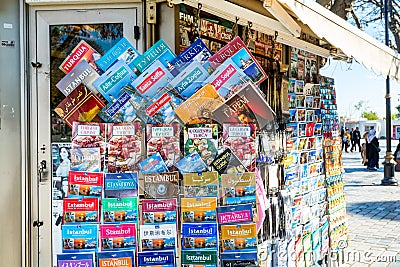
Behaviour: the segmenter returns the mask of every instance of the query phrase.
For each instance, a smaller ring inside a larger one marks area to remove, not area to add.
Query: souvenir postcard
[[[243,267],[256,266],[258,265],[258,261],[257,252],[249,252],[247,253],[222,253],[221,256],[221,267]]]
[[[322,135],[322,124],[320,123],[316,123],[314,129],[315,136],[316,135]]]
[[[153,251],[149,252],[139,252],[138,255],[138,267],[153,267],[151,266],[158,267],[175,267],[175,255],[174,251]]]
[[[172,90],[165,88],[165,90],[162,90],[159,95],[155,96],[154,101],[146,108],[145,112],[147,116],[147,123],[156,124],[169,123],[173,123],[177,118],[175,110],[178,106],[182,104],[183,100],[177,93]]]
[[[147,137],[146,139],[147,147],[147,156],[150,156],[158,152],[161,156],[168,168],[174,169],[174,165],[178,162],[181,156],[180,149],[180,127],[178,123],[173,123],[171,124],[147,124],[147,129],[146,133]]]
[[[207,196],[218,197],[218,189],[219,181],[217,172],[204,172],[200,173],[183,173],[183,181],[184,197],[196,197]]]
[[[195,93],[202,88],[205,83],[205,80],[209,77],[209,73],[207,71],[199,61],[193,61],[178,75],[170,82],[171,86],[185,99],[189,98]]]
[[[305,96],[303,95],[297,95],[296,98],[296,108],[305,108]]]
[[[247,169],[249,171],[254,171],[256,166],[257,151],[256,130],[256,124],[246,124],[248,125],[240,124],[233,124],[223,123],[223,147],[228,148],[234,153]]]
[[[314,120],[314,110],[306,110],[305,120],[308,122],[313,122]]]
[[[140,243],[141,251],[158,250],[176,250],[177,243],[177,230],[175,224],[164,224],[156,225],[146,224],[140,226]]]
[[[137,225],[138,219],[138,203],[136,197],[132,197],[130,198],[122,198],[118,199],[112,198],[104,198],[102,201],[102,213],[103,223],[107,224],[110,223],[136,223]]]
[[[66,124],[72,128],[73,122],[77,121],[82,122],[89,122],[93,120],[100,111],[105,106],[104,102],[87,88],[81,84],[68,95],[54,110],[66,123]]]
[[[304,93],[304,81],[300,80],[296,80],[295,83],[295,93],[298,94],[303,95]]]
[[[213,223],[217,221],[216,210],[217,202],[217,198],[213,197],[202,197],[198,198],[181,198],[181,219],[182,223],[202,223],[213,222]]]
[[[101,170],[101,161],[100,148],[96,147],[92,148],[73,148],[70,150],[71,154],[71,170],[73,171],[92,172],[100,172]]]
[[[97,66],[94,61],[101,57],[101,55],[87,43],[83,40],[71,51],[71,52],[59,67],[60,70],[67,74],[68,73],[77,65],[82,61],[84,60],[90,64],[98,73],[99,71]]]
[[[176,170],[175,172],[160,173],[152,174],[143,174],[144,188],[144,197],[148,199],[151,198],[155,199],[176,198],[179,196],[179,174]]]
[[[127,173],[105,173],[104,180],[104,198],[119,198],[138,197],[138,172],[129,172]]]
[[[289,118],[290,122],[297,122],[297,114],[298,110],[296,109],[290,109],[289,112]]]
[[[82,84],[88,88],[95,95],[100,97],[98,90],[93,86],[93,82],[101,76],[95,71],[92,66],[87,63],[86,60],[83,60],[78,64],[67,74],[55,85],[66,97],[75,89]]]
[[[103,183],[103,172],[88,172],[70,171],[68,177],[68,198],[96,197],[100,198],[102,197]]]
[[[230,98],[223,104],[217,108],[214,112],[214,119],[220,123],[241,123],[245,124],[256,123],[258,129],[262,129],[269,123],[274,119],[275,114],[268,104],[265,100],[258,88],[252,83],[248,83],[248,84]]]
[[[231,149],[227,148],[215,158],[211,165],[212,165],[215,170],[221,175],[221,174],[242,173],[247,172],[247,169],[234,153],[233,153]]]
[[[308,163],[314,163],[318,160],[315,159],[317,158],[316,156],[317,152],[316,150],[312,150],[308,152]]]
[[[186,223],[182,223],[182,250],[218,250],[219,245],[218,242],[218,228],[216,223],[206,223],[198,224]]]
[[[318,148],[316,151],[316,162],[322,161],[323,159],[323,150],[322,148]]]
[[[146,70],[138,77],[133,81],[131,85],[143,96],[150,101],[162,92],[166,86],[170,83],[173,78],[172,74],[168,72],[168,70],[157,60]]]
[[[129,123],[109,124],[108,127],[108,172],[113,173],[130,172],[138,170],[137,164],[142,160],[142,145],[144,133],[143,132],[143,128],[140,122],[135,122]]]
[[[207,165],[210,165],[218,153],[218,124],[197,124],[193,125],[188,125],[184,127],[184,151],[186,156],[193,152],[197,151],[203,160]]]
[[[314,122],[319,123],[321,123],[322,122],[321,111],[320,109],[316,109],[315,111],[314,109]]]
[[[71,156],[70,151],[71,147],[71,143],[52,143],[52,171],[53,169],[52,176],[55,177],[68,177],[68,172],[70,171],[71,163]],[[61,185],[61,184],[56,188],[60,189]]]
[[[300,122],[305,122],[306,120],[306,110],[304,109],[297,109],[297,121]]]
[[[297,108],[297,95],[293,93],[289,93],[288,96],[288,101],[289,109],[293,109]]]
[[[257,233],[256,224],[252,223],[253,224],[247,224],[225,225],[221,225],[221,243],[223,252],[238,252],[257,251]]]
[[[233,59],[227,59],[220,65],[217,68],[205,82],[211,84],[217,91],[219,95],[225,99],[230,98],[234,94],[241,89],[242,86],[250,80],[248,76],[231,60]]]
[[[247,222],[251,222],[253,221],[252,210],[252,205],[250,204],[243,204],[239,205],[223,206],[217,207],[218,220],[219,224],[230,224]]]
[[[151,64],[157,60],[159,60],[164,67],[175,77],[179,72],[177,68],[171,63],[176,57],[175,53],[173,51],[167,44],[164,40],[161,39],[140,56],[133,60],[133,65],[135,66],[134,71],[137,74],[143,73]]]
[[[119,60],[125,62],[132,70],[134,69],[133,60],[141,55],[132,44],[124,37],[121,40],[105,53],[100,59],[96,60],[96,65],[100,68],[105,72],[108,68]]]
[[[189,154],[183,158],[178,162],[175,165],[179,171],[183,174],[184,173],[195,173],[208,171],[209,167],[205,164],[204,160],[202,159],[200,155],[197,151],[193,151],[193,152]]]
[[[113,65],[96,80],[92,83],[97,89],[109,103],[113,103],[116,98],[117,100],[121,93],[123,87],[131,83],[136,76],[126,63],[120,60]]]
[[[243,42],[240,37],[236,37],[212,56],[208,59],[214,68],[223,63],[230,57],[236,65],[256,84],[259,84],[267,78],[267,76],[263,69],[255,58],[251,53]]]
[[[297,138],[298,136],[298,124],[294,122],[295,123],[288,123],[286,129],[289,138]]]
[[[193,124],[203,119],[207,119],[212,117],[212,112],[219,106],[223,103],[223,99],[217,92],[211,84],[207,84],[199,90],[188,99],[175,109],[175,112],[184,124],[188,123]]]
[[[75,252],[98,251],[98,224],[93,225],[87,224],[82,224],[80,225],[62,225],[62,241],[63,247],[62,252],[65,253]]]
[[[66,253],[62,254],[57,254],[57,263],[56,267],[63,267],[76,266],[95,267],[94,254],[95,253],[74,253],[68,254],[70,253]]]
[[[106,107],[102,109],[99,115],[105,122],[112,122],[116,123],[121,122],[133,122],[135,119],[140,118],[139,114],[141,109],[145,106],[145,101],[140,95],[136,94],[129,94],[125,89],[127,86],[122,89],[123,93],[116,99],[114,103],[108,104]]]
[[[218,251],[208,250],[201,250],[203,251],[195,250],[182,250],[181,253],[181,261],[182,267],[190,267],[194,266],[199,267],[217,267],[218,265]]]
[[[306,96],[305,99],[305,108],[309,108],[307,109],[313,108],[313,96]]]
[[[135,258],[136,258],[134,250],[130,250],[126,251],[120,251],[98,252],[97,255],[98,266],[101,267],[111,266],[120,267],[134,267],[136,266],[135,262]]]
[[[299,123],[298,126],[298,136],[300,137],[304,137],[306,136],[307,124],[305,123]]]
[[[314,97],[313,100],[313,107],[314,109],[318,109],[321,108],[321,99],[318,97]]]
[[[205,44],[202,40],[201,38],[197,38],[194,42],[176,57],[172,62],[172,63],[175,67],[181,71],[187,66],[189,62],[196,61],[201,62],[207,71],[210,67],[208,60],[213,54],[210,50]]]
[[[136,241],[137,237],[136,236],[136,224],[118,224],[116,225],[100,225],[100,237],[101,249],[102,251],[113,250],[136,250],[136,245],[137,247]]]
[[[77,224],[86,223],[99,223],[99,198],[84,198],[80,199],[72,198],[65,198],[63,201],[63,224],[69,224],[73,223]]]
[[[137,164],[142,174],[154,174],[158,173],[167,172],[169,171],[166,165],[159,152],[156,152],[156,153],[150,156]]]
[[[308,163],[308,156],[309,156],[308,152],[301,152],[300,155],[299,162],[300,164],[304,164]]]
[[[141,220],[142,224],[177,224],[177,199],[142,199],[142,216]]]
[[[290,78],[289,81],[289,86],[288,93],[295,93],[295,88],[296,80],[292,78]]]

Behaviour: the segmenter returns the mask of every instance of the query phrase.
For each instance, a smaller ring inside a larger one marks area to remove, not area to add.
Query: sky
[[[337,97],[337,102],[339,115],[344,116],[347,118],[359,118],[360,114],[354,107],[361,100],[365,102],[364,108],[368,111],[372,111],[376,112],[380,118],[386,117],[386,103],[385,99],[386,89],[386,77],[376,74],[371,70],[369,70],[364,66],[356,62],[350,63],[330,59],[324,67],[320,70],[320,74],[334,79]],[[391,103],[391,107],[392,113],[397,113],[395,106],[400,105],[400,83],[393,80],[390,81]]]

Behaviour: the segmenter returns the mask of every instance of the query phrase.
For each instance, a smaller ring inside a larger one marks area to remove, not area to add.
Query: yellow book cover
[[[252,223],[250,224],[224,225],[221,225],[221,236],[222,252],[236,252],[257,251],[257,233],[256,224]]]
[[[181,198],[181,217],[183,223],[212,222],[216,222],[217,219],[216,216],[217,197],[202,197],[198,198]]]
[[[218,183],[219,185],[218,176],[218,172],[205,172],[201,173],[183,173],[184,197],[194,197],[209,196],[218,197]]]

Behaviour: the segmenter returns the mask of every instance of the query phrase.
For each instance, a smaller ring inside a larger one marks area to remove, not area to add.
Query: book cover
[[[137,247],[136,240],[137,240],[136,233],[136,224],[119,224],[117,225],[100,225],[100,242],[102,251],[129,250],[136,250],[136,245]]]
[[[194,42],[178,55],[172,62],[173,65],[180,70],[183,70],[190,62],[195,61],[201,62],[204,66],[207,71],[210,67],[208,60],[213,54],[203,41],[201,38],[197,38]]]
[[[104,198],[102,201],[102,220],[104,224],[111,223],[138,223],[138,202],[136,197],[132,197],[128,198],[122,198],[118,199],[112,198]]]
[[[142,215],[141,219],[142,224],[177,224],[177,199],[142,199]]]
[[[141,123],[137,121],[137,122],[113,124],[108,124],[108,172],[113,173],[130,172],[138,170],[137,164],[142,160],[142,155],[143,129]]]
[[[94,61],[102,56],[87,43],[83,40],[82,39],[66,58],[59,67],[60,70],[67,74],[68,73],[77,65],[82,61],[84,60],[87,62],[98,72],[100,71]]]
[[[241,267],[258,266],[258,261],[257,252],[250,252],[246,253],[222,253],[221,256],[221,267]]]
[[[177,68],[171,63],[176,57],[175,53],[173,51],[164,40],[161,39],[140,56],[133,60],[133,65],[135,66],[134,71],[137,74],[143,73],[150,65],[158,59],[164,67],[175,77],[179,72]]]
[[[135,260],[136,256],[134,251],[130,250],[131,251],[123,251],[103,252],[99,252],[97,253],[98,265],[100,267],[109,267],[113,266],[118,267],[135,267],[136,265]]]
[[[240,204],[242,205],[223,206],[217,207],[218,220],[219,224],[230,224],[235,223],[252,222],[253,219],[252,214],[252,205],[250,204]]]
[[[63,224],[71,224],[76,223],[80,224],[83,223],[99,223],[99,198],[82,198],[84,199],[65,198],[63,201]]]
[[[200,62],[196,61],[193,61],[178,75],[170,82],[171,86],[185,99],[189,98],[195,93],[202,88],[205,83],[204,82],[210,75]]]
[[[227,148],[221,153],[217,156],[211,164],[216,171],[221,175],[221,174],[234,173],[242,173],[247,172],[246,168],[233,152],[232,153],[231,149]]]
[[[92,172],[100,172],[101,168],[101,161],[100,148],[95,147],[93,148],[73,148],[69,151],[71,151],[71,170],[73,171]]]
[[[100,111],[105,105],[103,101],[82,84],[80,84],[57,106],[54,110],[66,124],[72,128],[73,122],[77,121],[82,122],[89,122],[93,120]]]
[[[229,124],[223,123],[223,147],[232,151],[249,171],[254,171],[256,166],[257,151],[256,130],[256,124],[241,125],[243,124]]]
[[[188,99],[175,109],[175,112],[182,122],[186,124],[186,123],[195,124],[203,119],[207,119],[212,117],[212,112],[219,106],[223,103],[223,99],[217,92],[211,84],[207,84],[199,90]]]
[[[150,252],[139,252],[138,255],[138,267],[152,267],[150,266],[159,267],[175,267],[175,255],[174,251],[154,251]]]
[[[140,243],[141,251],[158,250],[176,250],[177,240],[177,230],[175,224],[164,224],[156,225],[146,224],[140,226]]]
[[[62,241],[63,247],[62,252],[65,253],[79,252],[98,251],[98,225],[80,224],[82,225],[62,225]]]
[[[117,198],[138,197],[138,172],[129,172],[127,173],[105,173],[104,178],[104,198]]]
[[[103,173],[97,172],[90,172],[70,171],[68,177],[68,198],[96,197],[100,198],[102,197],[103,183]]]
[[[218,229],[216,223],[206,223],[200,224],[182,223],[182,250],[218,250]]]
[[[220,65],[217,68],[205,82],[211,84],[217,91],[219,95],[225,99],[227,99],[240,90],[242,86],[251,80],[248,77],[233,61],[233,60],[229,58]]]
[[[133,71],[134,67],[133,60],[141,55],[132,44],[124,37],[103,55],[100,59],[96,60],[96,65],[100,68],[105,72],[108,68],[119,60],[125,62]]]
[[[171,88],[166,87],[154,98],[152,103],[146,108],[145,112],[147,116],[147,123],[156,124],[165,124],[172,123],[178,119],[176,115],[175,110],[178,106],[182,104],[183,100],[180,95],[179,95]]]
[[[169,171],[167,166],[166,165],[159,152],[156,152],[156,153],[150,156],[138,163],[138,166],[142,174],[155,174]]]
[[[146,132],[147,136],[146,140],[147,146],[147,156],[150,156],[158,152],[161,156],[168,168],[172,170],[174,166],[179,160],[181,155],[180,150],[180,125],[177,123],[173,123],[171,124],[147,124],[147,130]]]
[[[221,225],[221,236],[222,252],[243,252],[252,251],[257,252],[257,233],[256,224],[251,224],[247,224],[225,225]]]
[[[209,60],[214,68],[219,65],[225,62],[230,57],[235,63],[254,83],[258,85],[268,77],[265,72],[258,62],[248,49],[239,36],[237,36],[221,49],[211,57],[210,56]]]
[[[71,167],[71,153],[70,151],[71,147],[71,143],[52,143],[52,176],[55,177],[67,177]],[[61,184],[57,186],[53,186],[54,189],[55,187],[59,190],[61,190]]]
[[[255,123],[258,129],[262,129],[269,123],[274,120],[275,113],[273,111],[265,100],[258,88],[252,83],[248,83],[248,84],[230,98],[223,104],[217,108],[214,112],[214,119],[220,123],[239,123],[248,124]]]
[[[140,111],[146,104],[144,99],[140,95],[136,94],[130,94],[126,88],[130,86],[125,86],[122,90],[121,95],[113,103],[109,104],[104,108],[100,111],[99,116],[106,122],[111,122],[115,123],[122,122],[132,122],[136,119],[140,118]],[[133,88],[130,90],[134,90]]]
[[[131,83],[133,79],[137,77],[125,62],[119,60],[114,64],[95,81],[93,82],[93,86],[97,88],[97,89],[109,103],[113,103],[120,96],[122,88],[127,85]]]
[[[175,165],[176,167],[182,174],[187,173],[197,173],[207,171],[209,170],[209,168],[205,163],[198,152],[197,151],[193,151],[193,152],[189,154],[183,158],[178,162]]]
[[[159,199],[166,198],[177,198],[179,195],[179,174],[176,170],[175,172],[160,173],[154,174],[143,174],[144,188],[144,197],[147,198]]]
[[[184,127],[184,152],[186,156],[193,152],[197,151],[203,160],[207,165],[210,165],[218,153],[218,124],[197,124],[193,125],[188,125]]]
[[[202,197],[198,198],[181,198],[181,223],[200,223],[215,222],[217,221],[216,210],[217,202],[217,198],[213,197]]]
[[[182,267],[189,267],[193,266],[200,267],[217,267],[218,265],[218,251],[206,250],[201,251],[189,250],[182,250],[181,253],[181,259]]]
[[[205,172],[201,173],[183,173],[183,183],[184,197],[198,197],[205,196],[218,197],[218,193],[219,181],[217,172]]]
[[[99,78],[100,76],[91,65],[86,62],[86,60],[83,60],[78,64],[67,74],[55,85],[66,97],[81,84],[85,85],[93,94],[100,97],[98,90],[93,86],[93,82]]]
[[[66,253],[64,254],[57,254],[57,267],[80,266],[91,267],[95,267],[94,254],[95,253]]]

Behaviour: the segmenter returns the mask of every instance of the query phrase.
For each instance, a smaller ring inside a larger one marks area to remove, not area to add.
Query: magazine
[[[216,223],[206,223],[200,224],[182,223],[182,250],[218,250],[219,245],[218,242],[218,228]]]
[[[150,266],[159,267],[175,267],[175,255],[174,251],[153,251],[149,252],[139,252],[138,255],[138,267],[152,267]]]
[[[63,224],[70,224],[95,223],[99,222],[99,198],[85,198],[81,199],[71,198],[65,198],[63,201]]]
[[[167,198],[178,198],[179,194],[179,174],[176,170],[176,172],[159,173],[153,174],[143,174],[144,188],[144,197],[148,199],[149,198],[158,199]]]
[[[88,224],[84,224],[80,225],[62,225],[62,239],[63,247],[62,252],[65,253],[79,252],[98,251],[98,225],[96,224],[92,225]]]
[[[257,233],[256,224],[237,224],[235,225],[221,225],[221,243],[223,252],[243,252],[252,251],[257,252]]]
[[[181,223],[200,223],[215,222],[217,221],[216,210],[217,202],[217,198],[213,197],[201,197],[197,198],[181,198]]]
[[[103,189],[103,173],[97,172],[88,172],[70,171],[68,177],[68,198],[96,197],[101,198]]]
[[[124,37],[103,55],[100,59],[96,60],[96,65],[100,68],[105,72],[111,66],[116,62],[120,60],[124,61],[133,71],[134,67],[133,60],[141,55],[132,44]]]
[[[142,199],[142,211],[141,224],[177,224],[177,199]]]
[[[221,256],[221,267],[229,267],[233,266],[238,267],[242,267],[257,266],[258,264],[258,257],[257,252],[251,252],[247,253],[222,253]]]
[[[181,259],[182,267],[189,267],[193,266],[204,267],[217,267],[218,265],[218,251],[206,250],[198,251],[200,250],[182,250],[181,253]]]
[[[132,197],[128,198],[122,198],[118,199],[112,198],[104,198],[102,201],[102,221],[104,224],[113,223],[138,223],[138,204],[137,197]]]
[[[136,250],[136,245],[137,247],[136,240],[137,240],[136,233],[136,224],[119,224],[117,225],[100,225],[100,232],[101,250],[104,251],[127,250]]]
[[[218,189],[219,185],[218,174],[217,172],[205,172],[201,173],[183,173],[183,183],[184,197],[198,197],[205,196],[218,197]]]
[[[96,72],[100,72],[100,70],[95,63],[96,60],[102,56],[87,43],[83,40],[81,40],[62,63],[59,67],[60,70],[67,74],[68,73],[77,65],[82,61],[84,60],[90,64],[96,71]]]
[[[68,254],[70,253],[65,253],[63,254],[57,254],[57,263],[56,267],[76,266],[95,267],[94,254],[95,253],[74,253]]]
[[[70,151],[71,147],[71,143],[52,143],[52,174],[53,178],[56,177],[67,177],[71,167],[71,156]],[[58,190],[61,190],[61,183],[58,187],[57,185]]]
[[[184,127],[184,148],[185,156],[195,151],[197,151],[203,160],[207,164],[205,165],[210,165],[218,153],[218,124],[196,124],[194,125],[188,125]]]
[[[188,47],[175,58],[172,62],[173,65],[181,71],[187,66],[189,62],[196,61],[201,62],[206,70],[209,70],[210,66],[208,60],[213,54],[210,50],[205,44],[202,40],[201,38],[198,38]]]
[[[137,164],[142,174],[155,174],[169,171],[166,165],[159,152],[155,152],[157,153],[153,154],[147,158]]]
[[[246,168],[233,152],[228,148],[227,148],[215,158],[211,165],[212,165],[215,170],[220,174],[241,173],[247,172]]]
[[[185,173],[197,173],[207,171],[209,170],[209,168],[196,150],[194,151],[183,158],[178,162],[175,165],[180,172],[180,173],[184,174]]]
[[[119,198],[138,197],[138,172],[130,172],[128,173],[105,173],[104,178],[104,198]]]
[[[141,251],[158,250],[176,250],[177,243],[177,232],[176,225],[172,224],[164,224],[156,225],[146,224],[140,226],[140,243]]]
[[[103,252],[99,252],[97,253],[98,263],[100,267],[107,266],[113,266],[130,267],[134,267],[136,266],[135,261],[136,256],[135,255],[135,251],[132,250],[128,251],[121,251]]]
[[[70,150],[71,154],[71,170],[73,171],[92,172],[100,172],[101,168],[101,161],[100,148],[96,147],[92,148],[73,148]]]
[[[223,206],[217,207],[218,220],[219,224],[230,224],[235,223],[252,222],[253,219],[252,214],[252,205],[250,204],[243,204],[239,205]]]

